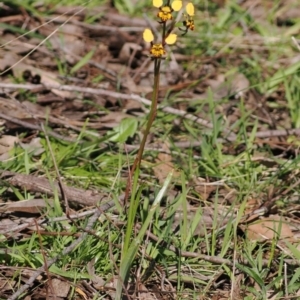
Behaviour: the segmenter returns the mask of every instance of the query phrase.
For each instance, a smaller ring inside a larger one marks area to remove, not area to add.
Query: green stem
[[[153,90],[151,106],[148,120],[139,149],[136,157],[130,172],[129,177],[127,183],[124,202],[125,203],[127,202],[130,190],[131,184],[131,180],[136,169],[140,169],[141,162],[144,151],[145,145],[153,123],[157,113],[158,97],[159,86],[160,78],[160,71],[161,59],[155,57],[154,62],[154,86]]]
[[[160,64],[161,60],[159,59],[155,59],[154,64],[155,62],[154,71],[154,88],[152,97],[152,101],[148,120],[141,144],[136,158],[137,162],[137,167],[140,168],[141,161],[144,150],[148,135],[149,135],[152,125],[157,113],[158,97],[159,86],[160,76]]]

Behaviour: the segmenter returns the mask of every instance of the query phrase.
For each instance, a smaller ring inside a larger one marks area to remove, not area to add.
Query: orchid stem
[[[136,170],[139,172],[142,158],[144,151],[145,145],[151,128],[156,116],[157,112],[158,99],[158,95],[160,79],[160,73],[161,59],[157,58],[154,58],[154,84],[152,98],[151,106],[147,123],[139,149],[134,162],[130,171],[130,172],[126,187],[124,203],[128,203],[127,202],[129,196],[131,185],[133,175]]]

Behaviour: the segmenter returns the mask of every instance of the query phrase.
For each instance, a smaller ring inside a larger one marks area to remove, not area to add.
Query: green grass
[[[139,177],[133,177],[134,187],[126,210],[117,201],[124,193],[128,175],[128,165],[133,163],[136,151],[126,151],[124,143],[132,141],[137,144],[147,116],[125,118],[113,129],[100,129],[100,138],[87,134],[88,130],[97,133],[87,121],[74,144],[50,138],[51,149],[63,181],[70,186],[107,192],[116,203],[115,207],[101,216],[84,240],[72,251],[55,262],[43,276],[43,280],[62,277],[71,284],[69,299],[79,299],[78,289],[87,292],[81,282],[95,282],[95,278],[101,279],[109,288],[95,288],[88,299],[106,299],[107,295],[116,299],[133,291],[138,281],[143,283],[137,289],[163,288],[170,293],[170,299],[210,299],[218,297],[237,299],[231,292],[231,285],[238,282],[241,299],[279,299],[286,296],[295,296],[299,288],[300,269],[296,263],[300,256],[296,240],[280,240],[280,232],[267,241],[257,241],[249,238],[239,222],[244,222],[243,216],[248,213],[251,199],[259,206],[276,197],[277,210],[274,214],[286,217],[289,223],[297,223],[298,215],[296,206],[299,193],[298,185],[286,192],[297,180],[299,165],[298,150],[299,142],[295,136],[261,140],[256,138],[256,133],[270,128],[275,124],[276,128],[299,128],[299,63],[293,63],[292,58],[298,55],[288,38],[276,24],[277,0],[265,17],[266,24],[232,1],[222,10],[210,2],[207,7],[203,1],[194,1],[197,10],[196,31],[184,36],[174,51],[187,56],[182,64],[186,78],[190,78],[203,67],[195,85],[200,90],[207,90],[207,79],[215,79],[217,74],[244,74],[250,82],[249,90],[252,94],[252,105],[249,96],[236,97],[236,91],[217,100],[213,88],[204,97],[190,87],[183,91],[167,94],[160,106],[179,106],[212,123],[214,128],[204,128],[197,123],[159,110],[152,129],[154,142],[168,141],[175,173],[169,174],[161,184],[155,177],[152,169],[156,164],[157,151],[145,150]],[[73,220],[56,221],[65,214],[64,203],[56,196],[37,195],[25,189],[5,185],[3,179],[0,194],[4,202],[9,200],[22,201],[41,196],[47,205],[44,211],[47,220],[37,229],[34,223],[30,228],[30,233],[21,231],[19,236],[0,235],[0,265],[17,268],[11,276],[17,282],[13,289],[14,293],[23,283],[22,270],[40,268],[45,261],[58,256],[77,239],[87,225],[89,217]],[[50,148],[43,133],[39,133],[44,151],[38,155],[17,145],[10,151],[10,157],[0,163],[1,169],[44,177],[51,181],[57,179]],[[32,1],[3,1],[7,5],[20,5],[35,17],[50,16],[55,7],[71,5],[85,5],[90,8],[104,6],[106,1],[87,1],[45,1],[45,11],[38,10]],[[123,14],[140,17],[144,11],[151,18],[152,9],[147,1],[140,1],[136,7],[129,1],[114,1],[115,7]],[[56,57],[56,70],[61,75],[73,75],[88,63],[93,55],[93,49],[71,67]],[[109,113],[109,108],[98,106],[86,94],[82,99],[86,107]],[[175,144],[181,140],[200,141],[202,145],[183,149]],[[225,129],[231,129],[236,135],[234,141],[220,140]],[[27,33],[23,28],[4,26],[16,35]],[[245,38],[245,29],[261,39],[250,42]],[[36,102],[36,95],[24,91],[21,98]],[[91,81],[104,83],[106,79],[96,73]],[[44,287],[41,283],[27,289],[29,294]],[[274,36],[279,37],[276,43],[268,43],[267,38]],[[39,34],[31,32],[30,37],[41,39]],[[91,16],[87,23],[100,22]],[[288,30],[300,25],[298,19]],[[234,114],[225,113],[233,106]],[[275,121],[268,127],[268,117]],[[20,138],[28,136],[23,131]],[[113,109],[123,110],[116,105]]]

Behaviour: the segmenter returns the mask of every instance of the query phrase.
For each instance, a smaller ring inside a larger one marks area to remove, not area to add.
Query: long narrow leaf
[[[147,217],[140,230],[138,235],[132,242],[126,254],[122,259],[120,269],[120,277],[118,281],[116,295],[116,299],[121,299],[123,282],[126,282],[127,277],[131,266],[134,259],[148,227],[152,220],[153,216],[161,201],[172,178],[172,173],[170,173],[166,179],[163,186],[156,197],[150,209]]]

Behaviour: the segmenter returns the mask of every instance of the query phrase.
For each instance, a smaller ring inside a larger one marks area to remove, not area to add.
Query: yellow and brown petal
[[[189,30],[193,31],[195,29],[194,20],[192,19],[188,19],[184,21],[183,20],[183,25],[185,26],[187,30]]]
[[[164,6],[160,8],[160,10],[157,15],[161,20],[163,22],[165,22],[169,20],[172,20],[172,11],[173,11],[171,7],[167,6]]]
[[[194,16],[194,5],[192,3],[188,3],[186,6],[186,11],[189,16],[192,17]]]
[[[165,40],[166,44],[171,45],[172,45],[176,42],[177,38],[177,35],[173,33],[170,33],[166,38]]]
[[[154,7],[160,8],[163,4],[163,0],[153,0],[152,2]]]
[[[174,0],[173,2],[172,0],[171,6],[172,10],[177,11],[179,11],[182,7],[182,1],[180,0]],[[163,7],[163,0],[152,0],[152,3],[154,7],[159,8]]]
[[[154,57],[159,58],[166,54],[165,50],[162,44],[153,44],[150,50],[150,54]]]
[[[182,1],[178,0],[174,0],[171,5],[172,9],[175,11],[179,11],[182,7]]]

